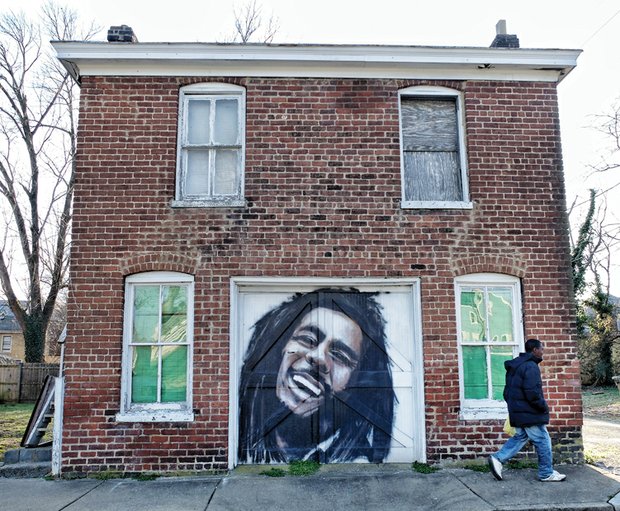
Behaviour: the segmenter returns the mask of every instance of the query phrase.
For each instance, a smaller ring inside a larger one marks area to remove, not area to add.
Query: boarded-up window
[[[464,195],[460,160],[457,106],[456,97],[434,97],[402,96],[401,101],[401,115],[404,173],[404,200],[409,201],[457,202],[465,200]]]

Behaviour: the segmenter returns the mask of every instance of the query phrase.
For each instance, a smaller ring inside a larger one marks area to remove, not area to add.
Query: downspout
[[[54,419],[53,430],[52,453],[52,475],[57,476],[61,476],[62,450],[63,415],[64,407],[64,364],[65,344],[67,329],[66,324],[58,340],[61,348],[59,371],[58,377],[55,378],[54,399]]]

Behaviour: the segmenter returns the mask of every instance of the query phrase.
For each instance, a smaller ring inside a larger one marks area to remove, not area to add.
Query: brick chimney
[[[126,25],[122,25],[120,26],[111,26],[107,34],[107,42],[128,42],[132,43],[139,42],[132,28]]]
[[[490,46],[500,48],[520,48],[518,36],[514,35],[510,35],[506,33],[507,31],[506,20],[499,20],[496,25],[496,34],[495,38]]]

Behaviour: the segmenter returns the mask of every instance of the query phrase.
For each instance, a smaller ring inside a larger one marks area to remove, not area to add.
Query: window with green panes
[[[518,354],[520,335],[517,329],[520,316],[517,280],[513,279],[512,283],[504,285],[500,283],[476,284],[463,283],[458,286],[459,297],[458,298],[460,327],[459,338],[461,351],[463,395],[465,400],[488,400],[497,401],[502,400],[505,381],[505,373],[504,362],[513,358]]]
[[[145,284],[133,286],[133,307],[131,337],[129,345],[131,356],[131,403],[163,403],[184,402],[187,398],[188,331],[188,286],[181,284]]]

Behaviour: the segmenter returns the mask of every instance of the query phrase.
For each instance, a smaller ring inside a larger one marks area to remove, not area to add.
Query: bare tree
[[[596,172],[607,172],[620,168],[620,99],[610,108],[612,110],[608,113],[594,116],[596,120],[596,124],[594,129],[604,134],[610,142],[608,154],[601,155],[600,161],[590,167]]]
[[[232,41],[239,41],[245,43],[250,42],[254,37],[258,38],[260,42],[271,43],[279,28],[278,20],[272,14],[266,22],[264,18],[261,5],[255,0],[251,0],[239,8],[234,8],[235,24],[235,34]]]
[[[79,32],[76,12],[49,2],[43,7],[41,22],[32,22],[22,13],[8,12],[0,15],[0,195],[4,198],[0,207],[4,222],[0,227],[0,283],[4,294],[24,333],[27,362],[43,361],[46,334],[59,294],[67,285],[67,270],[69,258],[69,230],[75,170],[77,115],[77,89],[67,72],[50,54],[44,39],[90,39],[97,31],[94,26]],[[25,302],[19,302],[18,293],[26,296]]]

